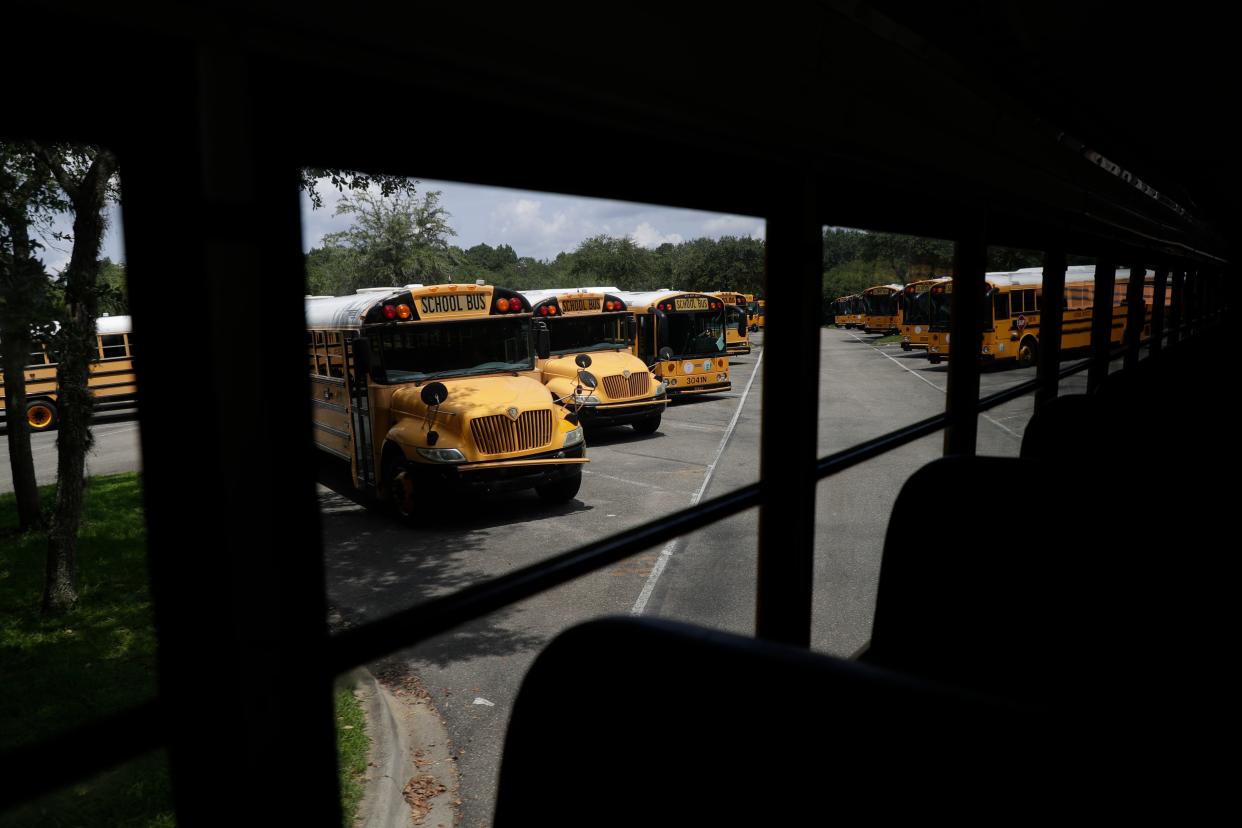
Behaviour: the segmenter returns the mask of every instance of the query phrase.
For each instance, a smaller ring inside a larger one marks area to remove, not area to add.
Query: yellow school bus
[[[584,426],[631,425],[640,434],[651,434],[658,430],[668,399],[665,386],[632,351],[633,319],[624,301],[616,294],[582,288],[522,291],[522,295],[530,305],[535,319],[545,325],[549,333],[550,349],[548,357],[536,359],[542,381],[557,401],[573,410]],[[582,389],[578,372],[588,370],[598,379],[595,389]]]
[[[315,442],[320,449],[351,464],[353,484],[407,519],[417,517],[436,496],[457,491],[496,492],[533,488],[545,502],[565,502],[577,494],[586,457],[583,429],[564,407],[555,404],[539,378],[535,354],[547,356],[547,331],[536,332],[529,303],[517,292],[481,283],[363,289],[353,295],[305,299]]]
[[[130,316],[106,316],[96,320],[96,342],[97,354],[89,369],[88,387],[94,397],[96,409],[130,406],[136,398],[137,390],[132,358],[132,329]],[[26,370],[26,420],[32,432],[46,431],[55,428],[59,423],[57,364],[45,346],[39,346],[38,350],[30,355]],[[0,419],[4,416],[6,402],[3,389],[3,372],[0,370]]]
[[[1035,365],[1038,357],[1042,287],[1042,269],[1037,267],[1008,272],[989,273],[985,275],[985,299],[982,324],[984,329],[980,357],[988,361],[1014,361],[1021,366]],[[1091,343],[1092,318],[1095,301],[1095,266],[1075,266],[1067,268],[1065,280],[1065,307],[1063,312],[1061,349],[1065,351],[1088,348]],[[934,364],[948,358],[949,350],[949,308],[952,291],[951,279],[930,287],[931,323],[927,358]],[[1127,314],[1126,297],[1129,277],[1120,273],[1116,277],[1111,301],[1113,318],[1110,333],[1110,343],[1116,347],[1124,341]],[[1151,285],[1145,285],[1145,301],[1149,306],[1152,294]],[[1144,338],[1149,334],[1145,322]],[[1145,313],[1150,318],[1150,307]]]
[[[764,330],[765,324],[765,300],[761,299],[748,299],[747,311],[749,322],[749,330],[755,332]]]
[[[873,333],[887,334],[897,332],[901,323],[899,300],[903,286],[894,284],[872,286],[862,291],[862,311],[861,326],[865,333]]]
[[[720,291],[706,294],[719,298],[725,303],[726,319],[726,352],[731,355],[745,355],[750,353],[748,307],[746,295],[739,292],[729,291]]]
[[[901,316],[900,333],[902,337],[901,348],[907,351],[916,349],[927,350],[930,339],[931,307],[931,289],[934,285],[946,283],[948,278],[932,278],[909,283],[903,289],[901,296]]]
[[[724,301],[706,294],[667,290],[644,292],[619,291],[616,295],[624,301],[635,320],[633,351],[666,384],[668,397],[725,391],[731,388],[730,371],[726,348]]]
[[[861,294],[851,294],[838,299],[838,308],[841,312],[835,319],[835,324],[840,327],[851,328],[861,327],[863,320],[864,302]]]

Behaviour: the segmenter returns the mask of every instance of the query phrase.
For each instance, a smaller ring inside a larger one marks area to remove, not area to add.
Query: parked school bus
[[[666,290],[643,292],[618,291],[616,295],[625,302],[635,321],[634,353],[666,384],[668,397],[725,391],[731,387],[725,335],[725,306],[722,300],[705,294]]]
[[[739,292],[729,291],[720,291],[706,294],[719,298],[725,303],[726,319],[726,352],[731,355],[745,355],[750,353],[748,306],[746,295]]]
[[[658,430],[668,400],[665,386],[632,351],[634,321],[624,301],[617,295],[592,289],[522,291],[535,318],[547,327],[550,343],[549,356],[536,359],[542,381],[557,401],[574,411],[584,426],[632,425],[638,433],[649,434]],[[595,388],[583,389],[578,372],[587,369],[599,380]]]
[[[1029,268],[1016,271],[986,273],[982,324],[984,333],[980,356],[985,360],[1013,360],[1023,367],[1035,364],[1038,355],[1042,293],[1042,268]],[[1093,308],[1096,300],[1094,266],[1073,266],[1066,270],[1061,349],[1066,352],[1090,346]],[[931,286],[930,301],[932,318],[927,357],[934,364],[948,357],[950,346],[948,333],[952,280]],[[1126,295],[1130,278],[1119,271],[1110,299],[1113,319],[1110,331],[1110,344],[1118,347],[1124,340],[1127,312]],[[1144,289],[1145,319],[1149,321],[1153,287],[1150,275]],[[1145,321],[1142,337],[1148,336]]]
[[[765,324],[765,312],[766,302],[762,299],[749,299],[748,304],[747,311],[749,323],[749,330],[755,332],[764,330]]]
[[[862,305],[862,317],[860,323],[865,333],[877,333],[886,334],[898,331],[900,324],[900,312],[899,299],[902,289],[901,285],[889,284],[870,287],[864,290],[861,295]]]
[[[902,337],[902,349],[908,351],[916,349],[927,350],[930,339],[931,307],[931,289],[934,285],[946,283],[947,278],[933,278],[909,283],[903,289],[900,300],[901,304],[901,322],[899,331]]]
[[[547,502],[565,502],[577,494],[586,457],[583,430],[565,408],[554,403],[538,376],[535,353],[547,356],[548,333],[536,332],[528,302],[514,291],[476,283],[367,289],[342,297],[307,297],[306,309],[315,441],[320,449],[351,464],[353,486],[389,504],[402,518],[418,516],[426,502],[443,493],[459,491],[495,492],[532,488]]]
[[[97,354],[89,369],[88,386],[94,397],[97,408],[110,407],[132,403],[137,393],[131,350],[132,340],[131,317],[127,316],[104,316],[96,320],[96,342]],[[26,369],[26,418],[31,432],[45,431],[55,428],[59,423],[57,365],[46,346],[39,346],[38,350],[31,354]],[[5,412],[5,398],[3,388],[4,373],[0,370],[0,412]]]

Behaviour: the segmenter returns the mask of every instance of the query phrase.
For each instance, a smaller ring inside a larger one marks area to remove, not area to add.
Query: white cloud
[[[711,237],[730,236],[743,236],[760,239],[764,238],[766,228],[764,223],[751,217],[728,215],[722,215],[704,221],[701,226],[704,234]]]
[[[648,221],[642,221],[629,235],[637,245],[651,249],[665,243],[677,244],[685,240],[679,233],[660,234]]]

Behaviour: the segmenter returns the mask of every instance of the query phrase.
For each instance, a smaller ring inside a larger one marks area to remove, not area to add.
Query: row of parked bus
[[[830,308],[835,326],[860,329],[868,333],[900,334],[903,350],[923,350],[934,365],[948,358],[952,280],[942,276],[899,285],[893,284],[871,287],[860,293],[835,299]],[[1039,348],[1043,271],[1039,267],[986,273],[982,324],[983,334],[980,355],[983,360],[1014,361],[1023,367],[1035,364]],[[1090,346],[1093,307],[1095,303],[1095,266],[1077,266],[1066,268],[1061,349],[1067,351]],[[1129,276],[1122,270],[1115,276],[1112,299],[1113,317],[1109,340],[1114,345],[1121,345],[1127,321]],[[1155,277],[1147,275],[1142,294],[1146,305],[1143,338],[1148,338]],[[1165,305],[1171,302],[1171,295],[1166,291]]]
[[[671,290],[631,292],[609,287],[516,291],[482,283],[368,288],[349,296],[305,298],[316,445],[350,464],[353,485],[408,519],[425,511],[428,503],[446,491],[499,492],[533,488],[545,502],[565,502],[577,494],[587,457],[584,426],[629,425],[642,435],[657,431],[668,402],[682,396],[726,391],[731,387],[729,355],[750,353],[748,298],[736,292],[700,293]]]

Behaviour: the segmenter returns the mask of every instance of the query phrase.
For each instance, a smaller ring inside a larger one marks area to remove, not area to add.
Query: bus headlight
[[[442,449],[430,448],[416,448],[417,452],[423,457],[433,462],[442,463],[464,463],[466,459],[460,450],[453,448]]]
[[[598,397],[594,395],[574,395],[573,400],[576,404],[585,405],[597,405],[601,402]]]
[[[577,426],[567,433],[564,440],[563,447],[567,448],[584,442],[583,430],[581,426]]]

